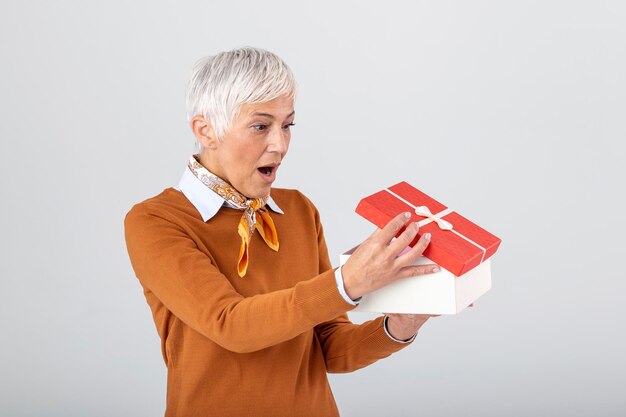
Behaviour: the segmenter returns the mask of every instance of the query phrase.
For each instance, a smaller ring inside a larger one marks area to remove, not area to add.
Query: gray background
[[[624,194],[623,190],[626,93],[626,5],[617,1],[499,1],[275,2],[259,2],[81,2],[5,1],[0,5],[1,184],[0,319],[0,416],[159,416],[164,412],[166,373],[150,312],[128,261],[123,236],[123,217],[132,205],[176,183],[195,144],[185,118],[184,89],[191,66],[199,57],[249,44],[277,52],[292,67],[300,87],[293,139],[275,186],[300,189],[312,199],[321,212],[332,259],[368,236],[374,227],[353,212],[359,198],[405,179],[504,239],[493,261],[493,289],[462,315],[435,318],[426,323],[413,346],[358,372],[329,376],[342,416],[415,415],[431,416],[624,415],[626,411],[624,349]],[[372,317],[352,313],[355,323]]]

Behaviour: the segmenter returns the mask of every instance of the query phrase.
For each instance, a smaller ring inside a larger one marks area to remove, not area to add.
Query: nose
[[[280,154],[282,158],[287,152],[289,144],[290,138],[290,132],[282,129],[273,131],[269,138],[269,142],[267,148],[267,152],[276,152]]]

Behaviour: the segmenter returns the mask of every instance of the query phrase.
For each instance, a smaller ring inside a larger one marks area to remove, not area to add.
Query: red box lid
[[[469,271],[494,254],[500,243],[500,239],[406,182],[401,182],[386,189],[364,198],[359,203],[355,211],[359,214],[380,228],[384,227],[391,219],[402,212],[409,212],[413,214],[410,223],[422,221],[426,224],[420,224],[418,235],[409,245],[414,246],[422,234],[431,232],[431,240],[423,255],[455,275],[459,276]],[[452,225],[452,230],[445,230],[435,221],[424,212],[424,205],[435,218],[439,218]],[[404,227],[396,236],[400,235],[404,231]]]

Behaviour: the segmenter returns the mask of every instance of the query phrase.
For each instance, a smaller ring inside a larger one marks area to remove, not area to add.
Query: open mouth
[[[262,173],[262,174],[267,176],[271,176],[275,168],[270,166],[265,166],[267,167],[261,167],[257,169]]]
[[[257,168],[262,177],[268,181],[273,181],[275,178],[276,173],[277,169],[280,164],[281,163],[273,163]]]

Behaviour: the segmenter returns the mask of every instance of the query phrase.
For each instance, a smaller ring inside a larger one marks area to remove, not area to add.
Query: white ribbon
[[[440,229],[452,232],[463,239],[482,250],[482,256],[480,262],[482,264],[486,253],[486,249],[477,243],[465,236],[452,229],[453,225],[449,222],[441,218],[453,212],[453,209],[447,208],[433,215],[427,206],[415,206],[400,196],[389,189],[384,189],[389,193],[406,204],[413,208],[416,214],[425,218],[417,223],[421,227],[432,222],[436,222]]]
[[[441,212],[437,213],[437,215],[433,215],[427,206],[414,206],[416,214],[423,217],[426,217],[432,221],[436,222],[440,229],[445,230],[453,230],[453,225],[445,220],[440,218],[448,214],[453,211],[447,209]],[[442,213],[447,212],[444,214]]]

